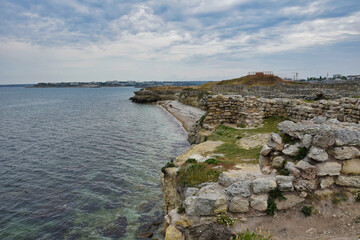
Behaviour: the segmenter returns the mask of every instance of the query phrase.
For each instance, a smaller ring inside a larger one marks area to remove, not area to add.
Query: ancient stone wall
[[[337,99],[343,97],[355,97],[360,96],[360,81],[346,81],[342,82],[313,83],[305,84],[287,85],[282,83],[275,86],[268,87],[258,86],[234,85],[217,85],[212,87],[211,91],[217,94],[224,94],[228,93],[237,94],[244,96],[252,96],[268,98],[283,98],[304,99],[308,100],[327,99]]]
[[[202,108],[207,111],[207,115],[204,121],[205,124],[233,123],[236,124],[250,126],[254,126],[259,125],[264,117],[275,116],[283,116],[294,121],[307,120],[317,116],[324,116],[328,118],[334,118],[341,121],[356,123],[360,123],[360,99],[354,98],[343,98],[335,100],[322,100],[311,103],[307,103],[299,100],[279,98],[271,99],[259,98],[248,96],[243,97],[236,95],[209,95],[201,101]]]
[[[181,91],[181,92],[178,96],[177,100],[182,103],[193,107],[202,108],[202,105],[200,105],[200,100],[209,95],[210,94],[206,92],[201,90],[193,89],[185,89]]]

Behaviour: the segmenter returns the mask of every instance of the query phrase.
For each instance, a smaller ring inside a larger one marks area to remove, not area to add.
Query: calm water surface
[[[160,169],[169,160],[184,152],[188,147],[186,133],[170,115],[154,105],[141,105],[130,102],[128,98],[133,95],[134,88],[106,88],[90,89],[80,88],[46,89],[0,88],[0,239],[135,239],[139,232],[146,231],[150,223],[162,221],[162,196],[160,182]],[[155,237],[162,238],[160,233],[155,233]]]

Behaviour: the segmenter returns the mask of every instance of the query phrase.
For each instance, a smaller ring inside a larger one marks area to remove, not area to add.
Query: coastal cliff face
[[[136,95],[130,98],[133,102],[142,103],[153,103],[158,101],[171,100],[176,100],[181,92],[182,91],[177,89],[171,90],[173,89],[167,90],[152,90],[142,89],[133,93]]]

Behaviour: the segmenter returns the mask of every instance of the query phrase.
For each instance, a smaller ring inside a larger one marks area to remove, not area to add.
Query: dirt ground
[[[327,201],[319,201],[314,205],[315,213],[306,218],[300,210],[303,205],[301,204],[296,208],[289,210],[276,212],[275,216],[263,216],[248,218],[246,222],[238,222],[236,227],[240,230],[248,228],[252,230],[261,229],[266,232],[270,232],[274,240],[329,240],[360,240],[360,203],[354,201],[349,194],[349,200],[337,204],[333,204],[330,199]]]

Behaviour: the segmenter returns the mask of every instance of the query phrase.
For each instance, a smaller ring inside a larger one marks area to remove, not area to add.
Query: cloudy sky
[[[0,83],[26,83],[67,81],[154,80],[220,80],[246,75],[248,71],[256,71],[271,70],[283,77],[292,77],[294,72],[298,72],[300,77],[317,76],[337,73],[348,74],[360,74],[360,0],[165,0],[135,0],[131,1],[111,0],[0,0]]]

